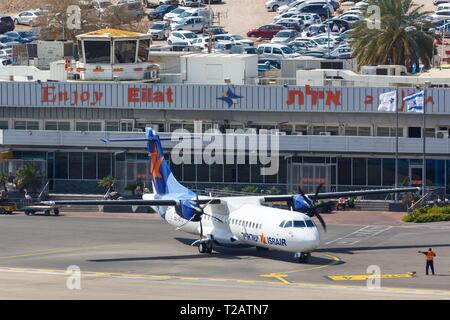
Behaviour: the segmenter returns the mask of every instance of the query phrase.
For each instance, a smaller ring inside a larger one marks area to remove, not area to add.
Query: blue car
[[[9,48],[16,44],[20,44],[20,42],[14,41],[8,37],[3,35],[1,36],[0,37],[0,49]]]
[[[37,38],[33,33],[24,31],[9,31],[11,32],[6,32],[4,35],[8,37],[12,41],[14,41],[22,43],[28,43],[33,41],[37,39]]]
[[[162,20],[165,14],[166,14],[177,8],[177,6],[168,4],[169,5],[161,5],[156,8],[151,12],[148,15],[148,19],[151,20]]]

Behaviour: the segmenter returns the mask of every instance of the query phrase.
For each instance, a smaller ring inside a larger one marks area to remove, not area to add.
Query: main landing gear
[[[304,264],[304,263],[308,263],[311,256],[311,253],[296,253],[294,257],[298,259],[298,262]]]
[[[206,254],[204,253],[211,254],[213,249],[213,245],[212,242],[200,242],[198,246],[199,253]]]

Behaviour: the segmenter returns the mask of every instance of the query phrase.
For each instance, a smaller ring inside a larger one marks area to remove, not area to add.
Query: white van
[[[294,52],[289,46],[281,44],[261,44],[263,45],[259,45],[257,50],[260,58],[275,59],[279,60],[283,59],[296,58],[300,56],[300,54]]]

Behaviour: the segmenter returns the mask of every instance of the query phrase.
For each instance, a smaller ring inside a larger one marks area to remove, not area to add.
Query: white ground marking
[[[325,243],[327,245],[333,243],[341,245],[353,245],[359,242],[366,240],[375,236],[392,228],[392,226],[369,225],[368,225],[347,235]]]

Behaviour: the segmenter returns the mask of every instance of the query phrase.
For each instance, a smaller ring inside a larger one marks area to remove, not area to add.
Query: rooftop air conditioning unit
[[[449,134],[448,130],[439,130],[441,131],[436,131],[436,138],[439,139],[447,139],[449,138]]]
[[[267,135],[269,131],[266,129],[260,129],[259,132],[260,135]]]
[[[331,132],[320,132],[320,134],[318,135],[323,136],[331,136],[332,135]]]

